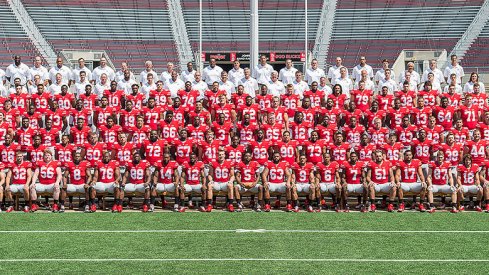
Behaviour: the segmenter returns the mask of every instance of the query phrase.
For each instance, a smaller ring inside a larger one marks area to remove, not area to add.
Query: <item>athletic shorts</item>
[[[71,184],[67,184],[67,188],[66,191],[68,194],[73,193],[85,193],[85,191],[84,184],[77,184],[79,185]]]
[[[478,186],[474,185],[463,185],[462,188],[463,193],[466,194],[476,194],[480,191],[479,190]]]
[[[224,192],[228,192],[228,183],[230,182],[213,182],[212,186],[214,191],[218,192],[220,191]]]
[[[297,193],[310,193],[310,183],[304,183],[296,182]]]
[[[238,190],[240,194],[243,193],[247,193],[247,192],[251,193],[256,194],[259,192],[259,186],[261,186],[261,184],[256,184],[254,187],[249,189],[245,188],[244,188],[240,185],[238,185]]]
[[[375,188],[375,192],[378,193],[390,193],[392,187],[390,182],[382,184],[374,184]]]
[[[24,194],[24,186],[26,185],[22,184],[10,184],[10,192],[14,194],[18,194],[19,193]]]
[[[357,194],[363,194],[365,190],[364,185],[362,184],[347,184],[347,189],[348,193]]]
[[[444,185],[432,185],[427,189],[430,191],[435,194],[437,193],[446,194],[451,194],[455,191],[452,190],[450,185],[446,184]]]
[[[161,183],[157,183],[156,187],[156,191],[159,193],[167,192],[171,193],[175,192],[175,184],[173,183],[165,184]]]
[[[403,192],[418,193],[420,193],[423,188],[423,184],[420,182],[409,183],[401,182],[401,188]]]
[[[272,193],[285,193],[286,191],[286,184],[284,183],[269,183],[269,192]]]
[[[196,185],[185,184],[184,186],[185,188],[185,192],[188,193],[196,193],[200,194],[202,189],[202,184],[194,184]]]
[[[124,187],[125,192],[130,193],[144,193],[146,188],[145,189],[144,183],[140,184],[135,184],[127,183],[129,184],[125,184],[125,189]]]
[[[53,193],[54,191],[54,183],[52,184],[43,184],[37,183],[35,186],[36,192],[39,193]]]
[[[116,187],[115,183],[106,183],[98,182],[93,186],[96,191],[96,192],[103,193],[108,193],[112,194],[114,193],[115,185]]]
[[[322,193],[324,193],[328,192],[332,194],[335,194],[336,192],[336,187],[335,183],[320,183],[320,189]]]

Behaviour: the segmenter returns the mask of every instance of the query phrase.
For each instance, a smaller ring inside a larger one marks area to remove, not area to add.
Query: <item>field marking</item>
[[[265,262],[269,261],[274,262],[425,262],[429,263],[436,262],[489,262],[489,259],[365,259],[361,258],[357,259],[353,258],[350,259],[346,258],[172,258],[167,259],[155,258],[156,259],[148,258],[95,258],[91,259],[83,258],[35,258],[33,259],[0,259],[0,263],[15,262],[205,262],[228,261],[237,262],[241,261],[260,262]]]
[[[124,234],[129,233],[133,234],[144,233],[212,233],[210,232],[221,233],[326,233],[345,234],[354,233],[377,234],[381,233],[411,234],[416,234],[420,233],[435,234],[462,233],[467,233],[488,234],[489,230],[445,230],[441,231],[437,230],[309,230],[305,229],[293,230],[257,229],[189,229],[168,229],[166,230],[1,230],[0,233],[11,234],[34,233],[110,233]]]

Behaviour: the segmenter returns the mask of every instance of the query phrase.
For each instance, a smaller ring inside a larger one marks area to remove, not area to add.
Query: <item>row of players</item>
[[[226,151],[221,149],[217,152],[217,159],[207,164],[199,160],[197,154],[190,152],[188,160],[181,164],[171,159],[170,153],[166,152],[154,163],[142,159],[140,150],[133,150],[129,160],[124,163],[118,162],[110,151],[104,151],[101,160],[84,161],[82,152],[75,152],[73,161],[63,163],[55,160],[51,149],[45,149],[41,160],[34,164],[24,160],[24,152],[16,151],[15,162],[7,164],[1,163],[0,182],[2,194],[4,188],[8,205],[7,212],[13,211],[12,197],[23,194],[26,202],[24,212],[38,210],[37,194],[52,196],[54,200],[53,212],[64,211],[66,196],[84,195],[86,200],[85,212],[97,211],[96,196],[107,195],[115,196],[112,212],[121,212],[124,196],[144,196],[142,212],[154,211],[155,197],[163,194],[175,197],[174,211],[184,212],[185,197],[189,195],[189,206],[192,207],[192,195],[200,195],[204,204],[199,211],[208,212],[212,210],[213,191],[227,197],[226,210],[235,212],[233,204],[236,199],[239,212],[243,209],[242,196],[251,195],[253,200],[257,196],[256,211],[270,211],[270,196],[286,196],[286,211],[299,211],[298,196],[306,196],[309,202],[308,212],[320,211],[322,196],[331,195],[337,211],[349,211],[348,199],[351,195],[364,197],[359,207],[362,212],[376,211],[375,198],[380,195],[388,196],[387,212],[394,211],[394,201],[398,197],[398,212],[405,211],[404,195],[420,196],[419,210],[424,213],[426,196],[429,213],[434,213],[433,196],[451,196],[451,212],[463,211],[464,207],[461,203],[465,196],[476,196],[475,210],[481,212],[481,199],[485,199],[485,210],[489,213],[489,161],[484,161],[480,166],[473,163],[471,154],[464,155],[462,163],[456,166],[445,160],[444,151],[436,153],[436,160],[425,163],[413,158],[412,150],[405,150],[401,161],[389,161],[381,150],[374,150],[371,161],[360,161],[357,152],[350,152],[346,161],[334,161],[329,150],[323,152],[321,161],[317,163],[309,162],[304,154],[299,155],[297,162],[291,164],[281,158],[280,152],[274,152],[270,161],[261,164],[253,160],[251,152],[244,152],[242,161],[235,163],[227,158]]]

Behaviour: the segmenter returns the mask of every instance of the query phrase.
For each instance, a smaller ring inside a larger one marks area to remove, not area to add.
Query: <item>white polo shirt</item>
[[[20,77],[18,78],[24,79],[28,79],[29,77],[29,67],[23,63],[20,63],[18,67],[14,64],[10,64],[7,68],[5,73],[5,77],[10,78],[10,82],[13,83],[15,78]]]
[[[72,77],[72,70],[66,66],[64,65],[60,68],[59,68],[56,66],[52,67],[49,71],[49,78],[52,83],[56,83],[56,74],[60,73],[62,76],[62,83],[64,84],[68,84],[69,81]]]
[[[294,88],[294,93],[300,95],[301,99],[302,99],[304,91],[308,90],[309,89],[309,85],[304,81],[302,80],[298,82],[295,79],[292,84],[293,84]]]
[[[420,74],[413,70],[411,73],[411,80],[414,81],[419,85],[421,81],[421,79]],[[405,73],[408,72],[407,70],[405,71],[400,73],[399,78],[399,80],[401,83],[405,81]]]
[[[119,82],[124,79],[124,72],[120,70],[116,72],[115,81],[118,82]],[[131,80],[135,80],[134,74],[132,72],[128,72],[130,73],[130,78]]]
[[[367,80],[366,82],[365,80],[365,88],[366,90],[370,90],[374,91],[375,89],[375,84],[372,80],[368,79]],[[358,80],[355,84],[355,89],[358,89],[359,85],[359,81]]]
[[[60,84],[54,83],[50,85],[48,89],[48,92],[53,96],[61,93],[61,87],[67,84],[62,83]]]
[[[150,85],[149,82],[141,87],[140,91],[144,96],[145,101],[147,101],[149,97],[150,91],[152,90],[156,90],[156,84],[154,83]]]
[[[49,74],[48,69],[41,65],[38,69],[34,66],[29,69],[29,75],[28,79],[32,81],[34,81],[34,79],[35,75],[39,75],[41,80],[44,81],[48,79],[49,79]]]
[[[72,80],[75,80],[75,82],[79,82],[80,80],[80,72],[83,71],[86,73],[86,79],[92,79],[92,73],[90,69],[89,70],[86,66],[82,68],[80,68],[78,67],[73,70],[73,73]]]
[[[268,89],[268,93],[273,95],[274,96],[280,96],[284,94],[285,94],[285,88],[284,83],[278,80],[275,82],[270,81],[267,85]]]
[[[252,97],[254,98],[256,95],[256,91],[260,89],[259,88],[257,80],[252,77],[247,78],[249,79],[243,78],[239,81],[238,85],[243,85],[244,89],[244,92],[248,94]]]
[[[374,77],[374,81],[379,83],[384,80],[385,80],[385,70],[383,69],[381,69],[377,71]],[[391,69],[390,68],[391,73],[391,77],[394,77],[395,79],[395,72]]]
[[[190,73],[188,70],[184,70],[181,74],[181,77],[184,82],[191,81],[189,82],[193,82],[195,79],[194,74],[195,76],[196,71],[194,70],[193,69]]]
[[[295,79],[295,74],[297,71],[297,69],[293,67],[289,68],[285,67],[280,70],[278,79],[285,85],[290,84],[292,84]]]
[[[389,87],[388,88],[389,91],[388,94],[394,94],[394,92],[399,90],[396,82],[392,79],[387,80],[384,78],[379,81],[378,88],[377,90],[380,92],[381,91],[383,86]]]
[[[213,68],[209,66],[205,67],[202,74],[202,78],[206,83],[208,86],[212,85],[212,83],[217,81],[218,82],[220,81],[221,73],[223,70],[222,68],[216,65]]]
[[[319,83],[321,77],[325,77],[325,73],[323,69],[317,68],[314,71],[312,68],[308,68],[306,71],[305,80],[310,85],[315,81]]]
[[[328,73],[327,78],[332,80],[331,81],[331,82],[336,79],[341,77],[340,68],[342,68],[335,65],[328,69]],[[347,77],[349,77],[349,74],[347,69]]]
[[[474,83],[470,81],[466,83],[463,88],[463,93],[472,93],[474,89],[473,90]],[[482,82],[478,82],[480,86],[479,89],[483,94],[485,91],[485,86]]]
[[[143,85],[147,84],[147,77],[148,73],[151,73],[153,75],[154,83],[155,83],[159,80],[158,75],[154,70],[149,71],[143,70],[140,74],[140,78],[139,82],[143,84]]]
[[[229,70],[228,74],[228,78],[236,87],[238,86],[238,82],[243,78],[244,78],[244,71],[242,68],[238,68],[237,71],[233,66],[233,69]]]
[[[352,78],[355,80],[361,79],[361,72],[362,70],[366,70],[369,78],[373,78],[373,70],[371,66],[367,64],[366,63],[363,67],[359,64],[352,69]]]
[[[177,78],[174,82],[172,79],[169,79],[164,85],[164,89],[168,90],[170,91],[170,95],[172,98],[177,97],[178,93],[178,91],[185,88],[185,84],[181,79]]]
[[[440,69],[436,68],[434,69],[436,70],[431,70],[431,68],[425,70],[421,78],[421,82],[424,82],[428,80],[428,75],[429,73],[433,73],[434,75],[434,80],[439,82],[437,83],[441,84],[445,82],[445,81],[443,73]]]
[[[342,88],[342,93],[346,95],[347,95],[348,99],[350,96],[350,90],[353,89],[353,84],[351,79],[349,78],[338,78],[334,80],[332,84],[333,86],[337,84],[339,84]]]
[[[256,79],[259,84],[265,84],[265,85],[270,82],[271,79],[270,78],[271,74],[274,70],[272,66],[268,64],[263,65],[259,64],[253,68],[252,77]]]
[[[93,90],[93,87],[90,82],[89,82],[86,78],[84,82],[76,82],[75,85],[75,93],[77,97],[82,94],[85,93],[85,89],[86,85],[91,85]]]
[[[318,84],[318,89],[319,91],[323,91],[325,94],[325,99],[327,99],[327,96],[331,94],[332,94],[332,88],[327,84],[324,86],[320,86],[322,85]]]
[[[192,83],[192,89],[195,90],[199,91],[200,94],[198,98],[196,99],[199,100],[204,99],[205,92],[208,88],[207,84],[203,81],[202,80],[198,82],[196,82],[195,79]]]
[[[235,93],[235,87],[234,83],[229,80],[228,80],[225,82],[223,82],[222,79],[219,83],[220,90],[225,90],[227,94],[227,99],[230,100],[233,93]]]
[[[113,69],[106,65],[107,66],[103,67],[99,66],[94,69],[92,73],[92,81],[93,79],[96,83],[100,83],[100,79],[101,75],[105,73],[107,76],[109,81],[115,80],[115,73]]]
[[[165,71],[163,72],[162,72],[160,76],[160,80],[164,82],[162,83],[165,83],[171,79],[171,72]],[[155,82],[156,84],[156,81]]]
[[[457,78],[457,84],[462,84],[461,82],[461,78],[465,75],[463,67],[458,64],[455,66],[454,66],[451,64],[450,64],[445,68],[444,73],[444,77],[448,79],[449,79],[451,74],[454,73],[456,74]]]
[[[138,84],[139,86],[139,83],[135,83],[137,82],[135,80],[130,78],[127,82],[125,79],[120,80],[118,83],[117,89],[119,90],[123,90],[124,91],[126,95],[128,95],[132,93],[132,85],[134,84]]]
[[[97,95],[98,99],[101,99],[102,95],[103,97],[103,92],[106,90],[110,90],[110,84],[107,80],[107,83],[105,85],[101,83],[97,83],[94,88],[93,91],[93,93]]]

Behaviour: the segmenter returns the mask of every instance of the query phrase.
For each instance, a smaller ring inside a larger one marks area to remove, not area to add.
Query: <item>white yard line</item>
[[[489,262],[489,259],[367,259],[359,258],[361,259],[349,258],[329,258],[325,259],[319,258],[273,258],[269,259],[265,258],[180,258],[168,259],[132,258],[95,258],[91,259],[85,258],[75,258],[71,259],[67,258],[36,258],[32,259],[0,259],[0,262],[4,263],[13,262],[205,262],[228,261],[237,262],[241,261],[272,262],[425,262],[429,263],[440,262]]]
[[[478,234],[489,234],[489,230],[444,230],[440,231],[436,230],[306,230],[308,229],[288,230],[262,229],[194,229],[168,229],[166,230],[1,230],[0,233],[8,234],[51,233],[81,233],[79,234],[88,233],[115,233],[119,234],[160,233],[209,233],[213,232],[218,233],[313,233],[336,234],[348,234],[352,233],[357,234],[381,234],[385,233],[408,234],[441,234],[462,233],[467,234],[471,233]]]

